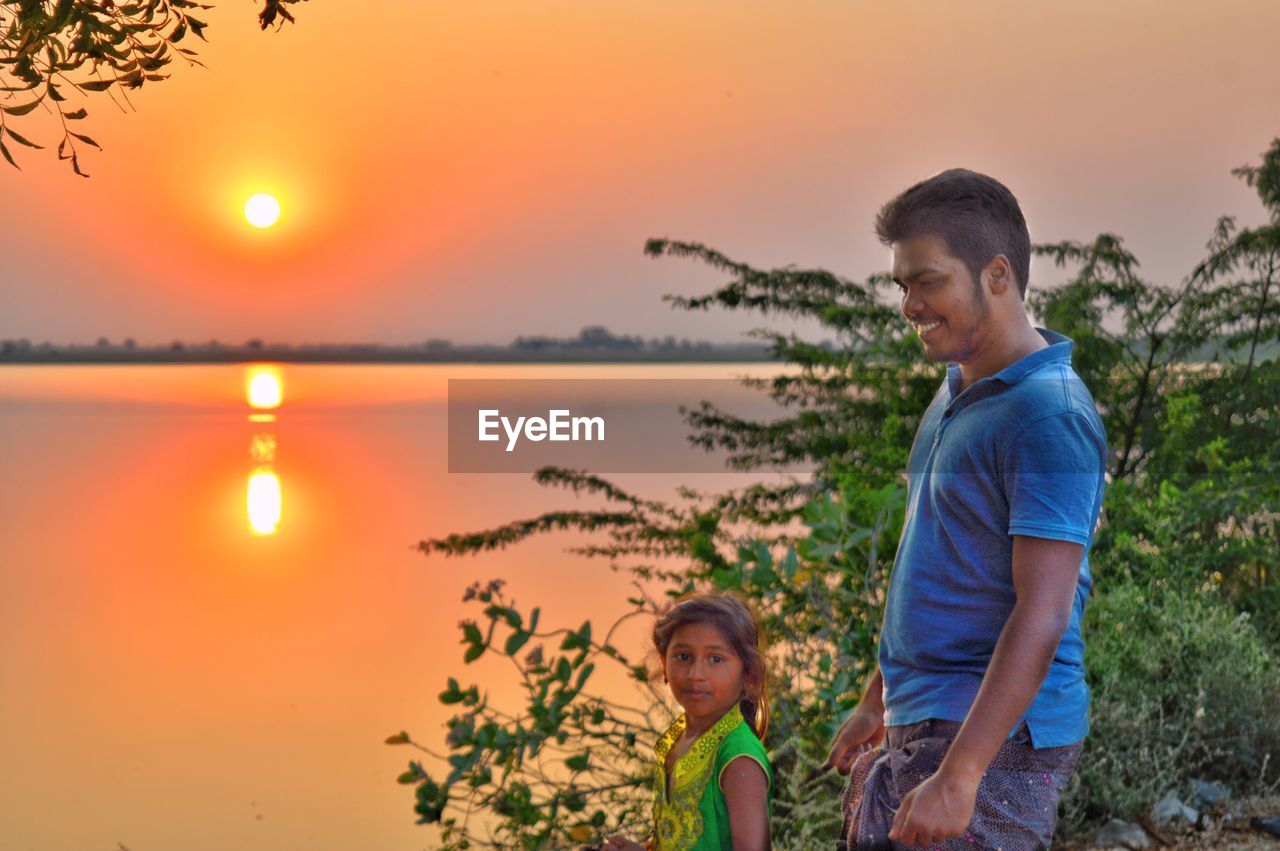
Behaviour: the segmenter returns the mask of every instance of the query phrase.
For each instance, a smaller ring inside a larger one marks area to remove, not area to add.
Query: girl
[[[652,639],[661,661],[664,678],[684,712],[656,743],[653,777],[654,829],[648,848],[654,851],[767,851],[770,847],[769,819],[772,772],[762,741],[766,731],[765,664],[754,617],[743,601],[727,593],[688,597],[658,619]],[[615,835],[603,846],[611,851],[645,848]]]

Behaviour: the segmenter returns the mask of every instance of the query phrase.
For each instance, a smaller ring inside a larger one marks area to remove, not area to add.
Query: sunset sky
[[[640,249],[652,235],[700,241],[753,265],[823,266],[856,279],[889,266],[870,229],[876,208],[892,194],[926,175],[957,164],[992,173],[1019,195],[1035,239],[1088,238],[1105,229],[1124,236],[1153,280],[1176,283],[1194,264],[1218,214],[1261,221],[1257,198],[1228,170],[1255,161],[1280,129],[1280,79],[1274,53],[1280,6],[1271,0],[1193,4],[1150,2],[629,2],[317,0],[297,6],[298,25],[259,33],[252,1],[218,3],[200,52],[207,69],[172,66],[173,78],[129,94],[137,112],[124,113],[94,95],[83,128],[106,148],[81,158],[92,179],[80,180],[48,151],[19,150],[22,172],[0,166],[0,228],[4,246],[0,293],[0,337],[70,342],[131,336],[143,344],[209,340],[416,342],[431,337],[504,344],[519,334],[573,335],[584,324],[604,324],[617,333],[732,340],[755,322],[747,317],[672,313],[659,295],[715,287],[720,276],[691,262],[647,260]],[[257,191],[276,194],[284,209],[279,225],[259,232],[246,224],[240,208]],[[57,145],[56,123],[38,111],[12,125],[37,141]],[[1057,281],[1053,269],[1037,265],[1032,286]]]

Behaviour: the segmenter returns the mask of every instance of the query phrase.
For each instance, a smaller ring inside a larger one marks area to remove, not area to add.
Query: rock
[[[1224,785],[1212,782],[1207,782],[1193,777],[1190,782],[1192,788],[1191,805],[1202,811],[1211,809],[1217,804],[1231,797],[1232,792],[1230,788]]]
[[[1113,819],[1100,830],[1095,839],[1095,844],[1107,848],[1125,848],[1133,851],[1150,848],[1152,843],[1146,832],[1138,825],[1118,819]]]
[[[1255,817],[1250,821],[1251,826],[1258,830],[1275,836],[1280,837],[1280,816],[1270,816],[1266,817]]]
[[[1199,813],[1194,809],[1184,804],[1171,790],[1154,806],[1151,813],[1153,822],[1158,826],[1163,826],[1171,824],[1178,825],[1182,824],[1195,825],[1199,818]]]

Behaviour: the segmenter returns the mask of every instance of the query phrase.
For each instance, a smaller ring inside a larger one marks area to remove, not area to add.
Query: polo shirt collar
[[[1017,382],[1040,366],[1061,361],[1069,364],[1074,343],[1065,336],[1043,328],[1034,329],[1049,343],[1048,347],[1032,352],[990,377],[1010,385]]]
[[[1034,328],[1049,345],[1026,355],[993,375],[975,382],[970,388],[998,380],[1007,385],[1012,385],[1042,366],[1057,362],[1065,362],[1069,364],[1074,345],[1073,341],[1061,334],[1042,328]],[[959,364],[948,364],[948,383],[953,401],[959,395],[958,390],[962,379]]]

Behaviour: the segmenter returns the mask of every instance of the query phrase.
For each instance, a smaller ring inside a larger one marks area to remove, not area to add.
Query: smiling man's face
[[[964,262],[950,253],[940,236],[924,235],[893,242],[893,278],[901,294],[901,311],[914,326],[924,345],[926,357],[935,362],[966,363],[983,349],[991,335],[992,312],[984,282],[976,283]]]

